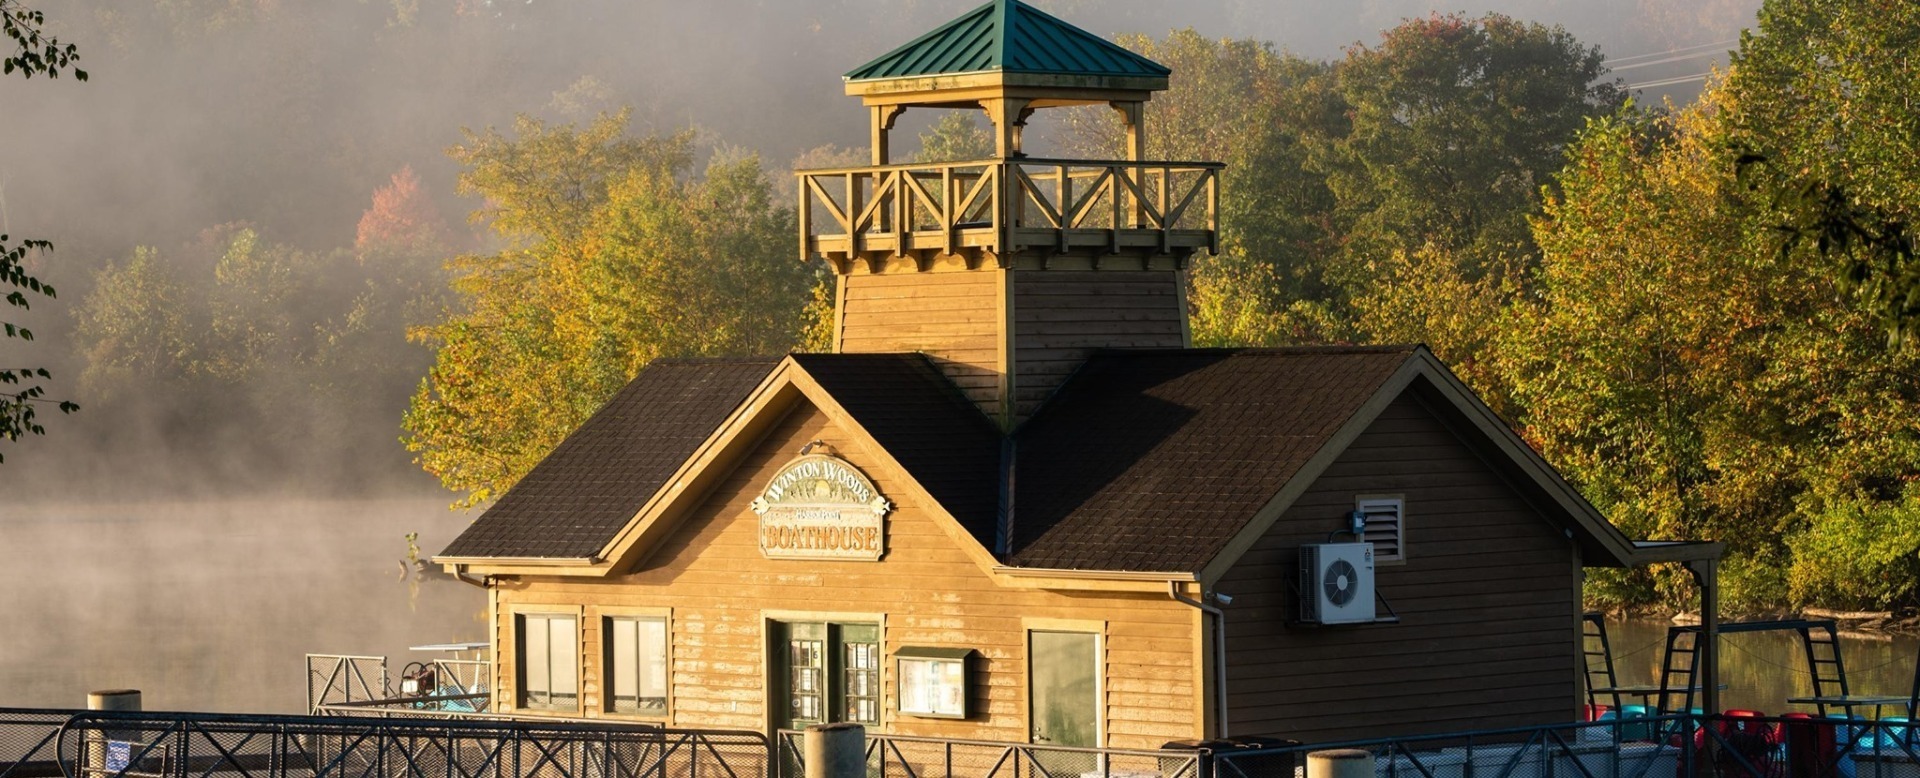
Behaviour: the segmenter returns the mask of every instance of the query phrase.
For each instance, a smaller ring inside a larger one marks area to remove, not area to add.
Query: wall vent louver
[[[1376,620],[1374,585],[1374,552],[1373,543],[1310,543],[1301,547],[1299,555],[1300,620],[1305,623],[1340,624],[1372,622]]]

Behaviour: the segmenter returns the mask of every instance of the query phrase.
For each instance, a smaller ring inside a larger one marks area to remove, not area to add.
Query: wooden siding
[[[676,726],[760,729],[769,726],[765,620],[789,613],[880,617],[884,651],[882,731],[901,734],[1018,741],[1028,740],[1025,630],[1038,620],[1104,623],[1104,716],[1107,746],[1153,748],[1170,739],[1198,737],[1198,612],[1159,593],[1067,594],[1001,588],[975,564],[900,483],[902,475],[880,465],[863,441],[853,439],[804,402],[779,422],[717,489],[702,502],[639,572],[609,581],[545,578],[498,583],[500,646],[511,646],[509,608],[583,606],[581,715],[598,716],[604,704],[598,609],[608,607],[670,607],[672,724]],[[778,468],[810,440],[823,440],[867,474],[895,506],[886,523],[887,554],[880,563],[766,560],[757,546],[757,520],[748,505]],[[902,646],[961,647],[976,649],[970,720],[920,719],[899,714],[892,657]],[[500,663],[497,699],[515,699],[513,651],[495,651]]]
[[[1162,271],[1051,271],[1012,271],[1013,292],[1014,404],[1016,418],[1025,418],[1059,386],[1095,348],[1179,348],[1186,345],[1178,273]]]
[[[1456,437],[1415,397],[1403,394],[1375,421],[1217,584],[1236,599],[1228,611],[1229,721],[1235,735],[1268,734],[1313,742],[1574,721],[1577,699],[1579,580],[1573,544]],[[1399,624],[1315,627],[1293,625],[1297,550],[1342,527],[1357,494],[1404,494],[1406,561],[1383,563],[1376,569],[1378,590],[1402,620]]]
[[[922,352],[932,356],[943,372],[986,412],[997,418],[1001,412],[1003,361],[1001,288],[997,270],[844,275],[839,316],[839,352],[844,353]]]

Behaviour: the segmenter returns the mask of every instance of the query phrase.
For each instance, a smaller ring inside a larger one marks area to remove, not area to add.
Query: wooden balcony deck
[[[1048,256],[1068,254],[1170,256],[1181,262],[1201,249],[1217,253],[1219,163],[1096,161],[1016,159],[799,171],[801,258],[823,257],[844,273],[858,260],[881,262],[890,257],[960,255],[973,259],[994,258],[1004,266],[1012,256],[1027,252]]]

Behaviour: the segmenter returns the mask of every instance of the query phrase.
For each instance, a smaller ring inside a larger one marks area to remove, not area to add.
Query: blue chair
[[[1622,729],[1622,740],[1651,740],[1653,735],[1651,723],[1644,721],[1653,715],[1653,710],[1647,705],[1623,705],[1620,719],[1625,723]]]

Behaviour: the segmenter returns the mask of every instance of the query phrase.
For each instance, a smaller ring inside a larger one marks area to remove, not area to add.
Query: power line
[[[1699,59],[1705,57],[1717,57],[1723,52],[1711,51],[1694,54],[1679,55],[1641,62],[1632,63],[1609,68],[1609,70],[1615,72],[1665,64]]]
[[[1665,57],[1698,50],[1721,48],[1739,42],[1739,38],[1734,38],[1661,51],[1618,57],[1603,61],[1602,64],[1611,67],[1631,61],[1659,57]]]
[[[1709,77],[1712,73],[1700,73],[1700,74],[1645,82],[1626,85],[1630,89],[1642,89],[1672,86],[1687,83],[1703,81]]]

